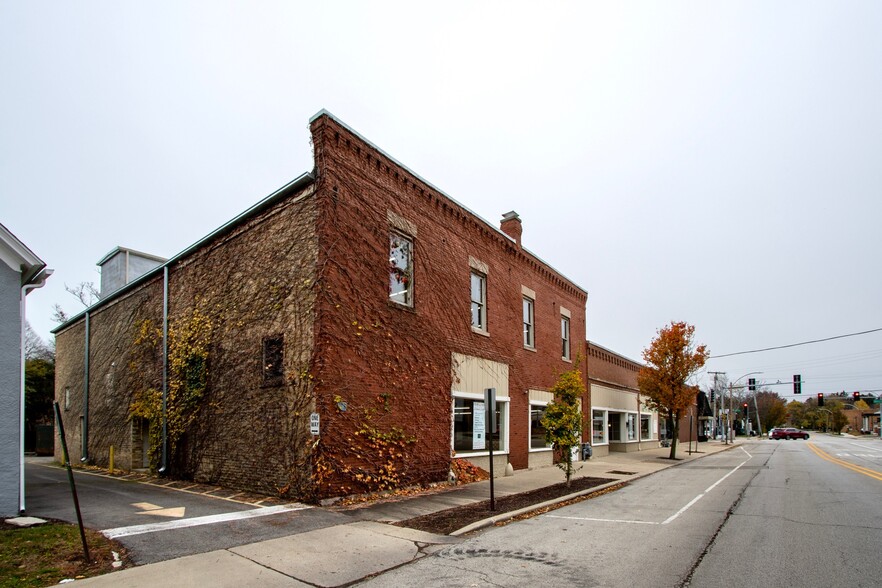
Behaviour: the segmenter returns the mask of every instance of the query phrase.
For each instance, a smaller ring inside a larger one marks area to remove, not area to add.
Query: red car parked
[[[793,439],[802,439],[806,440],[810,438],[807,432],[794,428],[785,428],[781,429],[774,429],[770,438],[778,440],[784,439],[788,440]]]

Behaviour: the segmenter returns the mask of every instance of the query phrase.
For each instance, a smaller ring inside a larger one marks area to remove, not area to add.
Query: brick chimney
[[[514,239],[518,246],[521,247],[522,223],[518,215],[515,211],[511,211],[503,215],[500,227],[503,232]]]

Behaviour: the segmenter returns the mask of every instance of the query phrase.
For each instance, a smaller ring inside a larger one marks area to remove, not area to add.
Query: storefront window
[[[604,412],[596,410],[592,412],[592,444],[595,445],[602,444],[606,442],[604,435]]]
[[[629,441],[636,440],[636,419],[637,415],[632,413],[626,414],[626,420],[627,438]]]
[[[651,419],[650,415],[641,415],[641,439],[652,439],[651,430]]]
[[[464,398],[454,398],[454,407],[453,412],[454,430],[453,449],[458,453],[488,452],[487,439],[490,433],[486,430],[485,417],[485,404],[483,400]],[[505,425],[505,419],[508,403],[497,401],[496,420],[498,433],[494,436],[493,451],[503,451],[506,436]]]
[[[547,442],[545,437],[546,429],[542,426],[541,419],[545,416],[546,405],[530,404],[530,449],[545,449],[552,446]]]

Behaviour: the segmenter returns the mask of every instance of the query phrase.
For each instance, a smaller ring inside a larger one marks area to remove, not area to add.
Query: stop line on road
[[[154,523],[102,530],[102,534],[111,539],[162,531],[185,528],[260,517],[295,511],[310,509],[312,506],[297,503],[268,507],[262,507],[250,510],[198,517],[158,523]]]

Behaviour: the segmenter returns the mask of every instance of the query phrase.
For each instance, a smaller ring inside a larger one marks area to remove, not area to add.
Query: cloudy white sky
[[[169,258],[312,166],[307,119],[324,107],[388,153],[493,224],[509,209],[522,215],[525,246],[589,291],[587,338],[636,360],[663,324],[685,319],[715,355],[751,350],[882,328],[882,236],[882,2],[868,1],[688,2],[443,2],[429,7],[417,2],[0,2],[0,221],[57,271],[46,287],[28,296],[28,319],[48,339],[53,303],[73,314],[83,309],[63,286],[100,280],[95,263],[118,244]],[[711,360],[706,368],[738,377],[753,370],[768,384],[802,374],[804,393],[882,389],[882,331],[818,344]],[[786,396],[791,386],[772,388]]]

